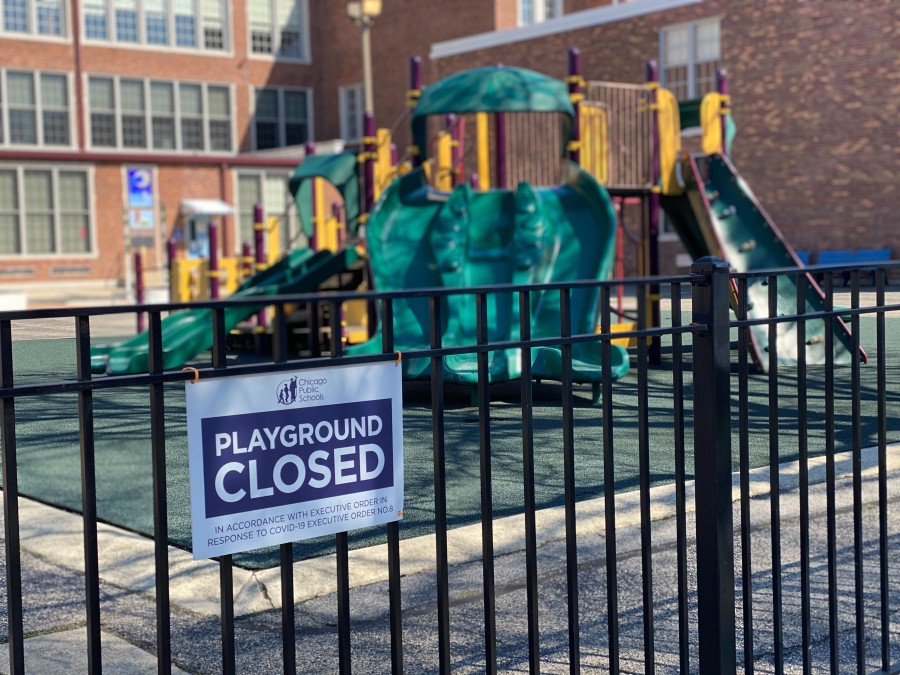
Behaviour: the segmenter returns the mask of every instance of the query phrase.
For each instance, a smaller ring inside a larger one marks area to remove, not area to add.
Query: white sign
[[[387,523],[403,518],[402,368],[392,362],[260,375],[227,377],[186,384],[193,546],[193,557],[197,560]]]

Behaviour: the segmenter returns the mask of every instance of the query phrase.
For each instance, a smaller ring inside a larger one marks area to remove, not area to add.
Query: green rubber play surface
[[[149,397],[144,387],[94,393],[98,512],[101,520],[143,533],[152,533]],[[19,398],[16,403],[20,490],[26,496],[78,512],[81,506],[77,397],[72,394]],[[447,386],[445,415],[448,519],[452,528],[480,520],[478,413],[471,405],[468,387]],[[404,389],[404,420],[406,507],[400,536],[413,537],[433,531],[433,479],[430,386],[427,382],[407,382]],[[519,384],[515,381],[492,386],[491,422],[494,515],[519,514],[523,500]],[[557,383],[547,382],[534,385],[534,421],[537,504],[541,508],[562,504],[563,470],[560,389]],[[191,537],[188,470],[183,383],[165,387],[169,534],[174,545],[189,548]],[[655,485],[674,481],[674,460],[671,346],[664,341],[664,365],[648,372],[650,416],[651,480]],[[590,384],[575,387],[574,424],[578,499],[595,498],[602,494],[601,410],[590,405]],[[636,489],[638,480],[637,423],[637,371],[633,368],[630,375],[613,385],[616,489]],[[14,342],[15,383],[74,379],[75,340],[34,340]],[[863,447],[877,443],[876,406],[875,320],[867,318],[861,321],[861,342],[873,358],[861,368]],[[768,380],[762,375],[750,374],[750,465],[768,464]],[[780,368],[779,449],[782,462],[797,457],[795,370]],[[888,340],[886,395],[889,443],[900,441],[900,342]],[[824,373],[818,366],[809,368],[809,448],[818,455],[824,450]],[[838,366],[834,375],[837,449],[849,449],[851,432],[850,366]],[[278,561],[277,549],[267,549],[234,556],[238,564],[253,568],[275,566]],[[295,556],[299,559],[333,552],[333,537],[295,544]],[[692,477],[690,354],[688,346],[685,357],[688,476]],[[350,533],[351,547],[384,542],[384,528]],[[733,366],[733,451],[737,468],[737,366]],[[898,335],[900,319],[888,319],[887,335]]]

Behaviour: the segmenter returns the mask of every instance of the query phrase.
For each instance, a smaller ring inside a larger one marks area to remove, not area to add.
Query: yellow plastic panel
[[[662,193],[668,195],[678,195],[683,193],[683,189],[678,183],[676,175],[676,166],[681,150],[681,138],[680,117],[677,99],[670,90],[661,88],[657,90],[660,170]]]
[[[722,154],[722,126],[721,122],[723,97],[720,93],[712,92],[705,95],[702,100],[700,110],[700,119],[702,131],[702,142],[703,152],[707,154]]]
[[[476,136],[477,158],[477,167],[479,183],[478,186],[480,190],[486,190],[490,189],[490,155],[489,122],[488,113],[476,113]]]
[[[266,230],[267,234],[267,258],[269,266],[277,261],[281,256],[281,226],[280,228],[281,219],[277,216],[270,216],[267,222],[267,226]]]
[[[395,171],[391,161],[391,146],[392,138],[390,130],[382,128],[377,130],[376,135],[376,160],[374,168],[375,181],[374,190],[374,198],[377,201],[383,191],[388,187],[395,177]]]
[[[452,178],[453,174],[452,159],[452,138],[449,132],[444,131],[437,134],[437,150],[436,154],[437,162],[437,169],[435,177],[435,188],[445,192],[452,190]]]
[[[609,150],[607,117],[606,110],[598,106],[583,101],[580,108],[581,162],[582,167],[596,178],[599,183],[604,184],[608,183],[608,154]]]

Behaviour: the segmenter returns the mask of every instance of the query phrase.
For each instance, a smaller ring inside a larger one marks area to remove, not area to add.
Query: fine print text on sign
[[[275,374],[216,379],[186,384],[194,559],[201,559],[386,523],[402,518],[403,499],[402,408],[400,370],[392,362]]]

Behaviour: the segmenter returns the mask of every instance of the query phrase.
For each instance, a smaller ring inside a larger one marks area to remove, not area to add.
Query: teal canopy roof
[[[357,156],[349,151],[337,154],[310,155],[298,166],[289,182],[289,188],[295,200],[301,224],[306,235],[311,236],[313,231],[312,196],[312,178],[324,178],[333,184],[341,194],[344,200],[344,209],[347,227],[351,233],[357,230],[360,210],[359,200],[360,190],[357,172]]]
[[[432,115],[459,114],[481,112],[557,112],[564,116],[563,136],[566,145],[571,138],[574,121],[574,112],[565,83],[540,73],[522,68],[502,66],[490,66],[463,71],[425,87],[412,114],[413,141],[420,148],[425,148],[427,143],[427,117]]]

